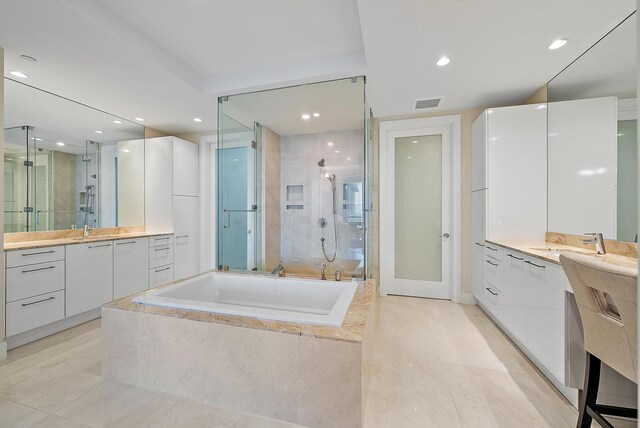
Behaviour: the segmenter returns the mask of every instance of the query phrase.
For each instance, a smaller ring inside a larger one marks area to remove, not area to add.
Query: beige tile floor
[[[454,305],[447,301],[391,297],[379,298],[374,351],[365,422],[365,428],[384,427],[438,427],[574,427],[577,413],[482,312],[476,306]],[[215,427],[264,428],[291,427],[295,425],[231,411],[224,408],[111,381],[103,381],[100,374],[101,342],[100,321],[96,320],[9,352],[8,360],[0,365],[0,427]]]

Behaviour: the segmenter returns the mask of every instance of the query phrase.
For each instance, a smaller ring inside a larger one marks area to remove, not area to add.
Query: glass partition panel
[[[578,234],[595,232],[603,233],[605,238],[637,242],[637,126],[636,97],[637,60],[636,13],[630,16],[548,83],[548,230],[555,232]]]
[[[344,278],[365,276],[365,166],[364,77],[354,78],[225,97],[219,100],[219,117],[217,167],[218,175],[218,211],[217,264],[220,269],[255,271],[272,271],[281,261],[288,273],[319,275],[323,267],[332,277],[338,270]]]
[[[93,227],[140,226],[144,225],[144,127],[140,125],[12,80],[5,78],[5,115],[4,119],[5,145],[5,232],[40,231],[88,226]]]

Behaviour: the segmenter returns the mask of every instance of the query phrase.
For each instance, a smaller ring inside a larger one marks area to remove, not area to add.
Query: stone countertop
[[[4,242],[4,251],[10,251],[41,248],[56,246],[88,243],[106,241],[129,239],[153,236],[172,234],[172,232],[147,232],[143,230],[129,230],[126,228],[115,228],[113,229],[93,231],[88,238],[82,238],[83,231],[78,229],[46,232],[30,232],[20,233],[25,236],[25,240],[20,240]],[[44,234],[45,239],[41,239],[42,235],[38,237],[38,234]],[[13,234],[5,234],[5,240],[7,235]]]
[[[104,306],[106,308],[122,310],[133,312],[154,314],[158,315],[233,326],[278,332],[289,334],[355,343],[362,343],[365,333],[369,311],[375,297],[375,280],[370,280],[359,283],[351,304],[340,327],[331,327],[314,325],[290,323],[281,321],[266,320],[250,317],[226,315],[206,312],[133,303],[132,299],[144,293],[140,293],[110,303]],[[164,288],[176,283],[169,283],[158,288]]]
[[[602,255],[596,253],[595,250],[561,244],[546,242],[501,241],[486,240],[487,243],[509,249],[556,264],[560,265],[559,256],[564,252],[572,252],[582,254],[590,255],[602,261],[625,267],[638,269],[638,259],[610,253]]]

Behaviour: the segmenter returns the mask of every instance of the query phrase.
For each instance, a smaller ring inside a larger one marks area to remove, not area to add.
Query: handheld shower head
[[[335,179],[335,174],[326,174],[325,177],[326,178],[333,184]]]
[[[319,167],[324,167],[325,165],[325,159],[323,158],[317,163]]]

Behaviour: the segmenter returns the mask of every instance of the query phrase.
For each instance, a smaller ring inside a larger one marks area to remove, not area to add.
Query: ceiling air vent
[[[427,109],[434,108],[438,107],[441,101],[441,98],[435,98],[431,99],[424,99],[414,100],[413,108],[414,110]]]

